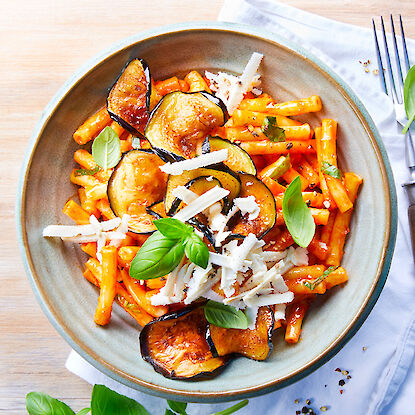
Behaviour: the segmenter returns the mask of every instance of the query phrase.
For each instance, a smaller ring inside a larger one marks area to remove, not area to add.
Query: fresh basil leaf
[[[404,84],[404,99],[405,109],[408,121],[403,130],[403,134],[406,134],[411,124],[415,118],[415,65],[410,68],[407,74]]]
[[[64,403],[46,394],[38,392],[31,392],[26,395],[26,408],[29,414],[30,415],[75,415],[75,412],[68,406]]]
[[[93,389],[91,400],[91,409],[92,415],[150,415],[148,411],[140,404],[134,400],[119,394],[103,385],[95,385]]]
[[[152,221],[156,227],[165,237],[173,239],[185,239],[189,235],[193,233],[193,227],[182,222],[177,219],[173,218],[163,218]]]
[[[75,170],[75,176],[83,176],[87,175],[90,176],[95,174],[99,172],[100,168],[97,166],[96,168],[92,169],[79,169]]]
[[[248,405],[249,401],[248,400],[244,400],[234,405],[233,406],[219,412],[217,412],[211,415],[229,415],[241,409],[247,405]]]
[[[176,415],[174,412],[169,409],[166,409],[165,411],[165,415]]]
[[[209,251],[206,245],[199,236],[192,232],[185,240],[185,253],[188,259],[195,264],[204,269],[206,269],[208,265],[209,257]]]
[[[247,329],[249,324],[247,316],[240,310],[228,305],[227,305],[210,300],[205,304],[204,309],[205,317],[209,323],[219,327],[228,328],[243,329]]]
[[[118,136],[112,128],[107,126],[102,131],[94,140],[92,146],[92,155],[96,163],[105,170],[113,167],[117,164],[121,157],[121,151],[120,140]]]
[[[90,413],[91,409],[92,408],[83,408],[83,409],[79,411],[76,415],[85,415],[89,413]]]
[[[170,408],[175,412],[181,415],[187,415],[186,411],[187,405],[187,403],[186,402],[182,402],[167,400],[167,402]]]
[[[167,275],[170,272],[177,267],[184,255],[184,247],[181,240],[166,238],[160,231],[156,231],[146,240],[136,255],[131,263],[129,274],[132,278],[139,279],[152,279]]]
[[[325,161],[324,160],[321,164],[321,171],[326,174],[337,179],[341,179],[342,176],[340,170],[335,166]]]
[[[296,243],[302,247],[307,247],[313,238],[315,231],[315,223],[310,211],[303,199],[301,189],[301,182],[299,176],[297,176],[286,189],[283,199],[283,216],[288,230]]]
[[[311,290],[314,290],[318,284],[320,284],[327,276],[338,268],[337,266],[331,266],[325,270],[321,276],[310,282],[311,281],[304,281],[303,284],[305,286]]]
[[[141,149],[141,141],[139,137],[133,137],[132,140],[132,148],[135,149]]]
[[[282,128],[278,126],[276,117],[274,116],[266,116],[263,121],[261,129],[264,134],[270,141],[274,142],[278,142],[285,141],[285,130]]]

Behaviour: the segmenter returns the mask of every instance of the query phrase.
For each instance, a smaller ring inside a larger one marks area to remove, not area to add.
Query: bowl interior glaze
[[[200,402],[229,400],[256,395],[288,385],[314,370],[336,353],[361,325],[379,295],[385,280],[394,244],[396,217],[394,191],[388,162],[375,129],[364,109],[344,83],[331,77],[321,63],[296,46],[274,35],[264,38],[262,33],[244,26],[219,23],[200,23],[175,26],[141,34],[124,42],[90,63],[70,80],[49,105],[33,137],[21,183],[18,212],[22,251],[34,290],[48,317],[69,343],[92,364],[113,378],[127,385],[159,396]],[[222,70],[240,74],[253,51],[262,52],[265,57],[261,69],[264,90],[281,101],[319,94],[325,107],[322,112],[305,117],[313,126],[324,117],[331,117],[339,121],[338,147],[341,167],[344,171],[353,170],[365,179],[354,214],[343,261],[351,280],[344,286],[336,288],[313,306],[305,321],[301,340],[296,346],[286,345],[280,333],[275,336],[273,353],[266,362],[257,362],[242,358],[235,359],[219,376],[209,380],[189,382],[169,380],[155,372],[151,365],[143,361],[139,353],[137,325],[118,306],[114,307],[111,323],[104,328],[95,325],[93,320],[98,291],[81,276],[86,256],[78,247],[53,239],[42,239],[42,229],[49,224],[69,224],[70,220],[62,214],[62,208],[68,198],[76,193],[76,188],[69,181],[69,172],[74,165],[73,154],[77,147],[71,136],[77,126],[104,104],[108,90],[127,61],[134,57],[145,58],[156,80],[176,74],[183,74],[192,69]]]

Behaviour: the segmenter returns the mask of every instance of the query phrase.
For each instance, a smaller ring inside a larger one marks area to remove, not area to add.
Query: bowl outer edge
[[[389,271],[396,240],[397,226],[397,198],[392,172],[386,150],[383,144],[376,126],[360,100],[353,91],[336,73],[317,57],[278,34],[263,31],[248,25],[224,22],[199,21],[167,25],[144,31],[129,37],[111,46],[88,61],[77,70],[64,84],[45,107],[29,141],[21,169],[18,187],[15,212],[18,242],[25,269],[37,300],[50,322],[73,349],[92,365],[108,376],[121,383],[132,388],[163,398],[172,398],[176,400],[196,402],[223,402],[262,395],[289,385],[303,378],[331,359],[354,335],[366,319],[378,299],[386,280]],[[358,109],[369,127],[381,154],[389,188],[390,200],[390,227],[389,238],[381,272],[369,298],[357,318],[338,343],[316,361],[297,374],[276,384],[262,385],[251,389],[247,392],[231,391],[221,396],[211,393],[207,394],[198,392],[174,391],[155,385],[142,386],[112,371],[105,362],[90,356],[64,329],[57,320],[52,310],[47,305],[35,281],[28,257],[26,238],[22,221],[22,209],[24,205],[26,177],[38,139],[42,132],[43,127],[53,114],[56,106],[74,86],[78,82],[91,70],[98,64],[113,54],[135,43],[151,37],[173,32],[205,29],[230,31],[255,36],[276,42],[295,51],[319,67],[337,82],[351,99],[353,103]]]

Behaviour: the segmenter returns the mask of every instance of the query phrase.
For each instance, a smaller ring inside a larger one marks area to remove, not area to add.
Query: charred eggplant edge
[[[145,137],[144,135],[114,113],[108,109],[108,99],[110,94],[112,90],[119,80],[121,76],[129,65],[129,64],[135,60],[139,60],[143,68],[146,78],[147,82],[146,101],[146,106],[150,118],[150,102],[152,89],[152,85],[150,67],[144,59],[140,58],[132,58],[125,64],[117,78],[108,90],[106,101],[106,105],[108,113],[111,119],[116,122],[122,127],[130,133],[134,135],[144,139]]]
[[[230,356],[225,356],[221,357],[223,360],[223,364],[211,372],[201,372],[196,375],[189,378],[174,375],[158,365],[150,356],[148,348],[145,339],[145,335],[151,325],[161,321],[179,318],[193,311],[201,305],[199,304],[174,312],[170,313],[152,321],[144,326],[139,335],[140,351],[143,360],[151,364],[155,371],[167,378],[174,380],[179,380],[190,381],[196,379],[210,378],[221,372],[230,361]],[[212,351],[212,358],[217,358],[220,356],[214,356]],[[208,342],[209,350],[210,348],[209,344]],[[207,329],[208,331],[208,324]]]

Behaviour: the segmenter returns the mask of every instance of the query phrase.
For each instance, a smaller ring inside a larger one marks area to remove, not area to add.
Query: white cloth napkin
[[[311,405],[318,414],[320,406],[326,406],[330,414],[400,414],[411,412],[413,406],[411,392],[415,391],[415,304],[415,278],[414,265],[411,254],[407,210],[408,202],[400,184],[409,179],[405,161],[404,139],[396,123],[391,102],[380,90],[380,79],[371,72],[377,67],[372,32],[362,28],[333,21],[269,0],[226,0],[218,20],[249,24],[277,33],[301,45],[319,57],[348,83],[363,102],[377,125],[386,146],[395,178],[399,207],[399,221],[396,248],[389,277],[380,298],[366,322],[350,342],[329,362],[306,378],[284,389],[254,399],[238,414],[293,414],[304,406],[306,399],[311,399]],[[68,369],[92,384],[101,383],[139,401],[155,414],[164,414],[165,404],[163,400],[132,390],[103,375],[73,351],[65,364]],[[190,404],[189,411],[192,415],[213,413],[229,405],[225,404],[210,405]],[[415,41],[407,39],[407,44],[413,64],[415,59]],[[338,372],[336,368],[349,371],[350,378],[342,388],[337,382],[347,377]],[[370,59],[370,73],[366,73],[361,63]]]

